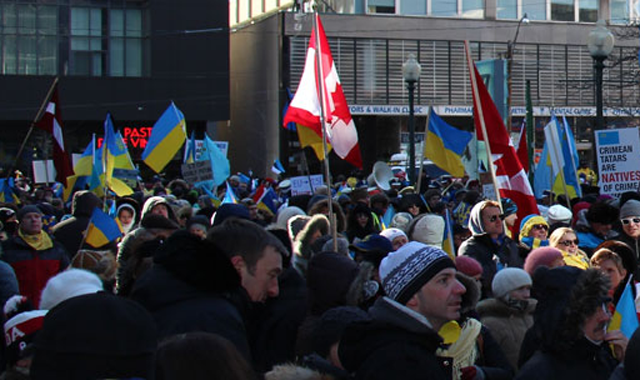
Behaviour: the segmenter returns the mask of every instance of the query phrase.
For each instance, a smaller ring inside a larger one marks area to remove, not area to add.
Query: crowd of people
[[[17,202],[0,204],[0,290],[6,344],[0,349],[0,379],[102,379],[106,378],[175,379],[451,379],[474,380],[531,379],[640,379],[640,332],[630,337],[608,327],[625,288],[635,299],[640,247],[640,193],[629,192],[616,199],[599,195],[594,187],[585,185],[583,197],[569,200],[549,192],[539,203],[540,213],[517,220],[517,204],[508,199],[484,199],[479,181],[445,177],[423,181],[422,188],[392,186],[389,191],[368,185],[363,175],[338,179],[332,187],[319,186],[310,194],[294,194],[289,179],[248,179],[233,174],[216,198],[181,179],[148,181],[129,197],[99,197],[87,190],[78,190],[67,204],[50,187],[33,185],[23,176],[16,179]],[[86,242],[86,234],[94,208],[109,211],[122,228],[122,237],[96,248]],[[274,189],[278,199],[267,208],[255,194],[259,184]],[[452,250],[444,245],[448,219],[452,220]],[[227,187],[234,192],[238,202],[220,202]]]

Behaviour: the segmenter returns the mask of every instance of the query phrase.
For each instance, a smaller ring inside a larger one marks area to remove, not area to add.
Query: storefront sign
[[[599,177],[600,194],[609,194],[614,197],[619,197],[621,193],[629,191],[638,191],[640,183],[640,137],[638,127],[634,128],[601,130],[595,131],[596,143],[596,149]]]

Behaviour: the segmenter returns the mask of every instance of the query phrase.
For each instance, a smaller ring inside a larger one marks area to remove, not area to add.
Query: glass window
[[[517,0],[497,0],[497,19],[517,19]]]
[[[545,1],[537,0],[522,0],[522,10],[523,14],[527,13],[528,18],[531,20],[546,20],[546,5]]]
[[[103,71],[104,51],[102,37],[102,8],[71,8],[71,33],[72,37],[70,43],[71,51],[70,70],[71,74],[80,75],[101,76]]]
[[[580,17],[579,21],[584,22],[596,22],[598,17],[598,0],[579,0],[579,17]]]
[[[125,76],[124,65],[124,38],[112,38],[110,41],[109,60],[110,76]]]
[[[120,37],[124,36],[125,31],[124,28],[124,14],[123,10],[115,9],[110,11],[109,30],[109,35],[111,36]]]
[[[3,24],[2,22],[3,33],[12,34],[17,33],[17,17],[16,12],[15,5],[11,4],[3,4]]]
[[[574,8],[574,4],[573,0],[551,0],[551,20],[560,21],[575,21]]]
[[[57,7],[53,6],[41,6],[38,8],[38,12],[37,19],[38,17],[37,29],[39,34],[53,35],[57,35],[58,20]]]
[[[58,60],[57,56],[58,52],[57,37],[43,36],[38,38],[38,75],[54,75],[58,72],[56,67]]]
[[[404,15],[426,15],[427,7],[426,0],[401,0],[400,7],[400,13]]]
[[[457,16],[457,0],[432,0],[431,5],[431,16]]]
[[[133,9],[129,9],[126,13],[126,35],[129,37],[142,37],[142,14],[141,10]]]
[[[395,0],[368,0],[368,12],[371,13],[395,14]]]
[[[17,39],[15,35],[8,35],[4,37],[3,52],[3,59],[2,74],[17,74]]]
[[[17,45],[18,51],[18,70],[17,74],[26,75],[33,75],[37,74],[37,65],[36,44],[36,40],[35,36],[19,36]]]
[[[484,0],[462,0],[462,16],[469,18],[484,18]]]
[[[262,12],[262,0],[251,0],[251,17],[254,17],[260,15]]]
[[[131,77],[138,77],[142,75],[142,41],[139,39],[127,39],[126,42],[126,76]]]
[[[17,6],[18,14],[18,34],[35,34],[36,30],[36,10],[35,6],[31,5],[23,5],[21,4]]]
[[[611,22],[617,24],[625,24],[630,20],[629,11],[629,5],[628,0],[610,0]]]

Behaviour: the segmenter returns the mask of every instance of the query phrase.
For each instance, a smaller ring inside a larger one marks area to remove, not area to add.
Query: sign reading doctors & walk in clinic
[[[614,197],[619,197],[621,193],[628,191],[638,191],[640,188],[640,137],[638,128],[628,128],[624,129],[612,129],[595,131],[596,143],[596,149],[599,177],[600,194],[609,194]]]

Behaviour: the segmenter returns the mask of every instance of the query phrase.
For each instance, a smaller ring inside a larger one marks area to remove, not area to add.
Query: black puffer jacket
[[[97,207],[101,207],[102,201],[96,195],[89,191],[83,190],[75,193],[73,198],[72,207],[72,217],[55,225],[52,229],[52,234],[65,248],[71,259],[80,248],[83,238],[83,234],[87,228],[93,211]]]
[[[209,242],[201,240],[185,231],[178,231],[168,239],[154,259],[154,266],[142,275],[136,282],[130,297],[144,306],[153,316],[157,326],[159,339],[177,334],[196,331],[216,333],[230,340],[249,362],[251,358],[244,317],[244,307],[237,301],[249,298],[240,286],[240,278],[230,261]]]
[[[339,358],[345,369],[354,374],[354,379],[402,379],[406,380],[415,379],[448,379],[452,376],[445,371],[435,352],[442,340],[436,332],[428,325],[426,320],[407,313],[407,308],[385,297],[379,299],[370,310],[373,321],[356,323],[348,326],[343,335],[339,347]]]

